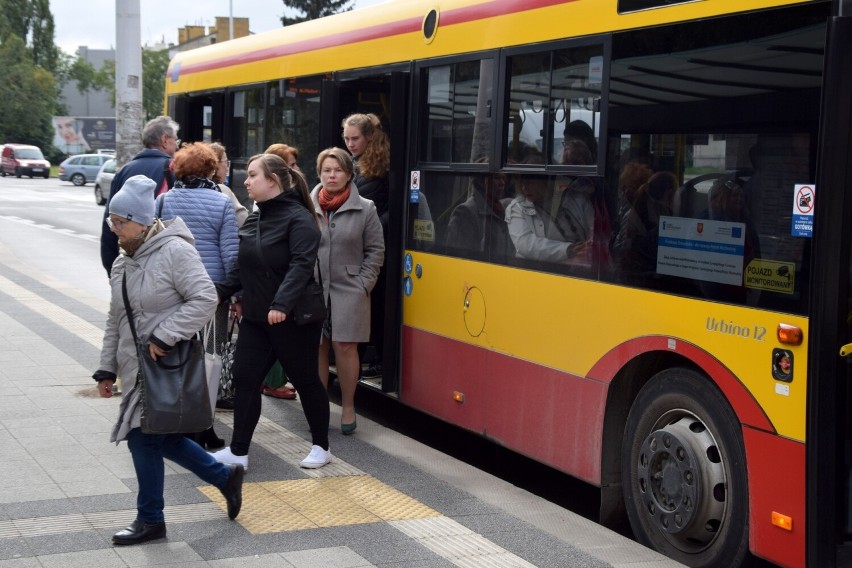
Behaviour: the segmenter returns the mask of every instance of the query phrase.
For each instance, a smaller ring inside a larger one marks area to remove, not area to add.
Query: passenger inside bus
[[[559,207],[555,217],[556,229],[566,242],[573,243],[572,252],[572,257],[581,262],[591,262],[591,245],[594,237],[596,185],[593,179],[587,176],[577,176],[571,178],[561,195]],[[593,163],[592,153],[586,143],[575,138],[565,140],[565,148],[563,154],[563,164],[572,165],[589,165]]]
[[[745,205],[745,198],[741,182],[734,174],[726,174],[715,180],[708,194],[708,208],[698,218],[736,223],[742,223],[744,236],[741,264],[740,270],[743,271],[750,261],[760,257],[758,236],[751,221],[748,216]],[[708,298],[732,302],[745,303],[748,289],[744,286],[742,281],[735,285],[701,280],[700,286],[703,294]]]
[[[618,195],[616,237],[617,241],[621,227],[625,224],[639,190],[650,178],[654,173],[645,160],[639,159],[630,159],[621,167],[618,179]]]
[[[513,199],[507,207],[505,217],[509,232],[519,258],[556,263],[566,263],[573,255],[575,243],[568,243],[560,232],[557,224],[546,208],[546,198],[549,192],[548,177],[544,175],[527,175],[518,177],[516,184],[519,189],[519,195]]]
[[[463,202],[454,208],[449,221],[445,243],[450,248],[460,250],[465,257],[501,263],[506,263],[515,256],[515,248],[509,235],[508,227],[505,221],[505,208],[503,199],[511,196],[507,194],[507,177],[501,173],[496,175],[477,175],[473,177],[468,198]]]
[[[673,200],[674,194],[679,184],[673,172],[663,171],[654,174],[638,188],[632,200],[632,204],[622,219],[613,246],[613,255],[616,266],[621,273],[628,276],[630,281],[638,284],[656,275],[658,241],[660,217],[672,215]],[[638,171],[652,171],[646,166],[642,165]]]
[[[567,148],[570,141],[577,140],[583,143],[588,149],[590,153],[588,164],[594,164],[597,160],[597,140],[591,127],[588,123],[582,120],[573,120],[565,128],[563,135],[563,147]],[[581,162],[566,162],[564,152],[563,155],[563,164],[570,163],[577,164]]]

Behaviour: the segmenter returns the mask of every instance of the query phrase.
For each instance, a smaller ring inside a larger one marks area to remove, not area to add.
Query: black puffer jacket
[[[258,204],[258,210],[250,214],[239,232],[240,241],[237,268],[230,272],[222,283],[216,286],[221,297],[228,298],[242,289],[243,316],[250,321],[262,323],[267,321],[269,309],[275,309],[289,315],[313,274],[321,234],[315,218],[300,202],[298,196],[292,192],[286,192],[270,200]],[[258,227],[260,231],[260,248],[257,241]]]

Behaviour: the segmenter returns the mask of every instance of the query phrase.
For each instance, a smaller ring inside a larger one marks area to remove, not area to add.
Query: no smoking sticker
[[[794,187],[794,199],[792,213],[792,219],[791,234],[794,236],[811,237],[813,230],[813,216],[815,204],[815,185],[811,184],[796,184]]]

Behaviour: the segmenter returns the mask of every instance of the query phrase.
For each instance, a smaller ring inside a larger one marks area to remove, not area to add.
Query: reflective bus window
[[[263,125],[265,117],[265,109],[264,88],[236,91],[231,94],[231,130],[234,134],[234,141],[237,147],[230,151],[236,156],[250,156],[260,152],[266,147],[262,147],[264,140],[264,134]]]
[[[601,179],[587,176],[549,176],[541,174],[521,174],[510,177],[516,196],[505,205],[505,219],[515,252],[513,264],[539,270],[590,277],[609,264],[609,215],[603,202],[603,187]]]
[[[457,163],[488,162],[490,151],[492,93],[493,89],[493,60],[485,59],[431,67],[423,71],[426,87],[426,109],[425,140],[421,148],[421,160],[428,162],[450,162]]]
[[[301,169],[306,172],[314,172],[314,159],[319,153],[317,133],[319,128],[321,77],[305,77],[296,79],[285,79],[267,84],[268,106],[268,113],[266,133],[263,149],[274,143],[283,143],[298,148],[300,155],[299,160]],[[307,179],[313,179],[314,175],[309,175]]]
[[[693,1],[694,0],[618,0],[618,12],[623,13],[664,7],[677,4],[681,4]]]
[[[803,313],[807,305],[810,237],[794,228],[793,217],[799,193],[805,202],[814,197],[808,191],[815,179],[816,131],[824,35],[824,24],[808,24],[809,10],[804,8],[799,17],[765,14],[724,19],[714,23],[716,34],[704,24],[703,35],[679,29],[677,34],[639,32],[619,34],[614,38],[608,121],[607,199],[616,206],[612,240],[613,278],[622,283],[732,303]],[[689,44],[680,46],[670,40],[676,37]],[[755,37],[756,29],[765,30],[763,37]]]
[[[610,218],[603,201],[603,185],[601,179],[585,176],[550,176],[542,174],[458,174],[423,172],[417,203],[409,203],[409,247],[464,258],[518,266],[544,271],[592,277],[609,264]]]
[[[515,249],[510,237],[505,217],[505,208],[515,195],[515,190],[510,177],[504,174],[473,174],[467,175],[443,173],[423,172],[421,180],[421,190],[418,203],[409,203],[409,243],[413,248],[438,252],[460,257],[504,264],[511,262],[515,257]]]
[[[601,92],[603,65],[602,46],[596,45],[518,55],[507,58],[510,85],[509,102],[505,119],[507,126],[506,156],[509,163],[523,163],[532,154],[545,155],[547,164],[563,164],[563,145],[566,140],[579,139],[589,146],[593,157],[591,164],[596,163],[599,131],[596,108]]]

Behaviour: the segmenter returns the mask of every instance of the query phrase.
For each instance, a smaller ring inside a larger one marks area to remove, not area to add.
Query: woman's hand
[[[152,342],[149,342],[148,346],[149,348],[149,353],[152,359],[156,361],[158,357],[166,356],[167,352]]]
[[[103,398],[111,398],[113,395],[113,385],[115,381],[110,379],[105,379],[99,381],[97,385],[98,394]]]
[[[233,319],[237,320],[239,322],[242,316],[243,308],[242,303],[238,301],[230,303],[229,316]]]
[[[579,242],[569,246],[568,250],[568,254],[569,258],[572,258],[585,255],[591,253],[593,244],[591,240],[587,240],[585,241]]]
[[[287,315],[283,312],[276,310],[270,310],[268,314],[268,321],[269,325],[273,325],[284,322],[286,319]]]

